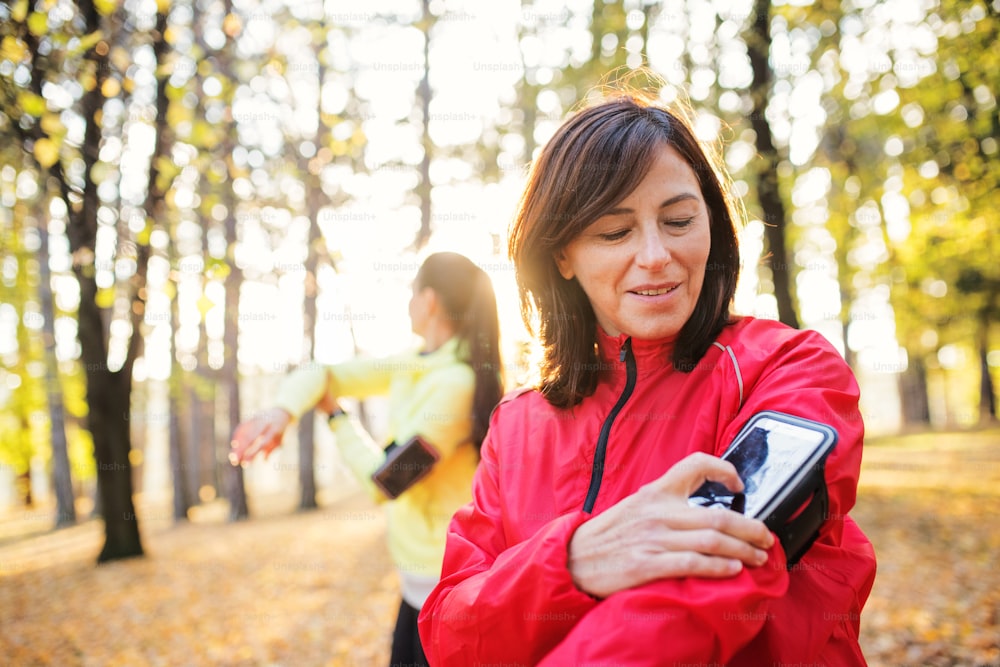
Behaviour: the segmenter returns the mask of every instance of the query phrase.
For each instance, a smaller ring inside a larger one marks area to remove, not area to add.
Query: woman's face
[[[611,336],[625,334],[641,339],[658,339],[676,336],[693,312],[701,291],[711,244],[709,213],[694,171],[672,147],[664,145],[659,151],[649,171],[636,188],[611,210],[607,211],[554,256],[562,277],[577,279],[592,305],[599,325]]]

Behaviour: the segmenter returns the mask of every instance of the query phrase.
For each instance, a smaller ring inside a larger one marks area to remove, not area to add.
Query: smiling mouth
[[[652,289],[636,290],[632,291],[632,293],[645,296],[654,296],[666,294],[677,289],[678,285],[672,287],[668,287],[657,289]]]

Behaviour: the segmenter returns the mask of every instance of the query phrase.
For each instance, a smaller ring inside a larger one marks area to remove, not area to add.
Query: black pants
[[[390,667],[427,667],[428,664],[421,645],[417,627],[417,621],[419,610],[410,606],[405,600],[401,602],[393,637],[390,663]]]

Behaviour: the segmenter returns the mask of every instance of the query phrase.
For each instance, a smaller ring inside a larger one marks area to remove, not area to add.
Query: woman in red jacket
[[[847,514],[855,502],[863,435],[856,380],[838,352],[818,334],[729,313],[739,271],[735,215],[720,173],[681,116],[635,97],[621,96],[580,111],[556,132],[535,163],[509,239],[526,323],[537,317],[544,357],[540,387],[506,397],[494,412],[473,487],[473,502],[456,513],[450,528],[441,580],[420,612],[420,631],[431,665],[512,664],[535,665],[821,664],[838,666],[866,664],[858,644],[859,616],[875,576],[872,546]],[[743,485],[734,467],[718,458],[750,416],[762,410],[780,411],[831,424],[840,438],[824,469],[830,506],[818,538],[800,562],[788,569],[782,547],[762,523],[726,509],[689,506],[687,497],[705,480],[720,482],[736,493]]]

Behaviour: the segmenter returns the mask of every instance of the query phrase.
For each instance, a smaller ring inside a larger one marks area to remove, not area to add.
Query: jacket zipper
[[[635,359],[632,349],[631,338],[627,338],[621,346],[619,358],[626,366],[626,379],[625,386],[620,396],[603,423],[596,446],[590,483],[583,509],[586,513],[591,513],[596,502],[603,476],[607,445],[611,428],[617,416],[634,390],[637,372]]]

